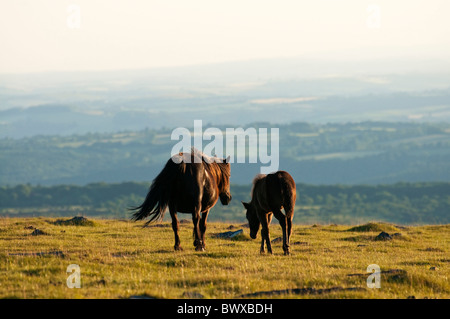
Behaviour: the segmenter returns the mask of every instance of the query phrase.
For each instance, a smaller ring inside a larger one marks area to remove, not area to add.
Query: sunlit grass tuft
[[[373,222],[365,224],[353,227],[352,227],[347,231],[358,232],[382,232],[380,231],[389,232],[398,232],[399,230],[398,228],[390,224],[384,223],[378,223]]]

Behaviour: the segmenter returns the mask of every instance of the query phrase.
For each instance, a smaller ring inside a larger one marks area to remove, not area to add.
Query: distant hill
[[[450,89],[425,92],[380,92],[345,95],[336,93],[326,95],[318,94],[316,86],[332,87],[337,91],[336,87],[360,87],[360,81],[354,79],[334,80],[297,81],[251,84],[227,88],[204,88],[201,94],[193,89],[182,89],[165,94],[159,93],[150,94],[145,91],[122,92],[118,97],[111,99],[101,94],[93,96],[93,100],[88,100],[83,94],[77,99],[63,99],[59,102],[51,101],[27,107],[15,107],[4,110],[0,107],[0,138],[15,138],[32,137],[38,135],[81,135],[89,133],[116,133],[120,131],[136,131],[148,128],[155,129],[192,126],[194,121],[200,119],[215,126],[243,126],[251,122],[267,122],[285,125],[294,122],[307,122],[315,124],[359,122],[371,121],[406,122],[450,122]],[[226,90],[219,94],[215,90]]]
[[[40,135],[81,135],[89,133],[114,133],[127,130],[138,131],[147,128],[156,129],[191,126],[195,119],[200,119],[215,126],[222,125],[239,126],[254,122],[268,122],[286,125],[293,122],[308,122],[318,124],[375,121],[403,122],[407,121],[426,122],[450,121],[450,74],[440,61],[417,61],[415,71],[405,68],[403,60],[393,60],[386,64],[376,61],[369,62],[357,61],[346,62],[294,59],[283,59],[276,61],[249,61],[197,66],[140,70],[93,72],[65,72],[12,75],[0,74],[0,137],[19,138]]]
[[[315,124],[298,122],[287,124],[255,123],[243,127],[279,128],[280,169],[289,171],[298,183],[317,184],[387,184],[399,182],[420,182],[435,181],[450,182],[450,123],[412,123],[370,122],[339,124]],[[149,182],[154,179],[170,156],[171,149],[177,142],[170,139],[171,129],[148,129],[137,131],[126,131],[115,133],[94,133],[66,136],[44,135],[20,139],[0,138],[0,185],[33,184],[47,185],[68,184],[84,185],[95,182],[115,183],[129,181],[142,181]],[[255,175],[259,172],[261,164],[248,164],[248,157],[243,164],[233,163],[231,181],[235,184],[249,184]],[[219,126],[224,131],[227,126]],[[204,124],[204,130],[209,126]]]

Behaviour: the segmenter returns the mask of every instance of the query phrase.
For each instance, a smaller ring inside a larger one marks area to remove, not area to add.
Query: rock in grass
[[[271,239],[271,243],[278,243],[283,241],[282,237],[278,237],[272,240]]]
[[[32,236],[45,235],[46,233],[41,230],[36,228],[31,234]]]
[[[384,232],[382,232],[377,236],[375,238],[376,241],[381,241],[392,240],[392,236],[387,233],[383,231]]]
[[[432,267],[431,267],[428,269],[432,271],[436,271],[440,268],[434,266]]]
[[[220,233],[213,235],[213,237],[220,238],[232,238],[237,236],[243,233],[243,229],[240,229],[236,231],[229,231],[221,233]]]
[[[55,225],[61,225],[65,226],[69,225],[76,226],[94,226],[94,222],[82,216],[76,216],[71,219],[67,220],[59,220],[55,221]]]

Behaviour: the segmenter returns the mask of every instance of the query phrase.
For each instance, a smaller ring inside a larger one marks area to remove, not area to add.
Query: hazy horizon
[[[443,62],[447,71],[450,52],[450,20],[446,19],[450,8],[450,2],[441,0],[423,1],[362,1],[358,0],[336,1],[323,0],[314,2],[296,1],[271,2],[267,1],[229,1],[225,4],[213,1],[135,1],[131,4],[124,1],[115,0],[94,2],[85,0],[64,1],[46,0],[38,1],[23,0],[0,4],[0,36],[3,48],[0,54],[0,74],[16,74],[50,72],[129,70],[197,66],[204,66],[233,62],[301,59],[327,61],[336,63],[354,61],[373,63],[386,60],[402,60],[406,68],[417,69],[417,61],[434,61],[435,69],[440,70]],[[350,65],[347,72],[354,71]]]

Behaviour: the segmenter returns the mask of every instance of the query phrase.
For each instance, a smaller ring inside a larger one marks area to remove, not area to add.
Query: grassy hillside
[[[283,256],[281,243],[273,243],[274,255],[259,255],[260,236],[253,241],[248,238],[248,229],[244,225],[223,223],[209,223],[207,233],[207,252],[195,252],[192,243],[192,222],[181,223],[181,243],[184,250],[180,252],[173,252],[173,235],[170,225],[165,223],[145,228],[140,223],[118,220],[96,220],[86,226],[66,225],[53,218],[0,218],[0,298],[129,298],[134,296],[164,298],[406,298],[450,298],[449,264],[450,225],[411,227],[406,228],[379,223],[356,228],[334,225],[294,226],[292,240],[292,256]],[[81,288],[70,289],[66,286],[67,268],[71,264],[79,264],[81,272]],[[367,289],[366,280],[369,275],[366,271],[369,264],[378,264],[381,269],[381,288]],[[244,234],[235,240],[214,238],[214,234],[231,230],[244,229]],[[380,230],[385,230],[391,234],[400,233],[388,241],[374,241]],[[281,235],[278,223],[272,223],[271,238],[275,239]],[[45,234],[33,236],[34,228],[40,229]]]

